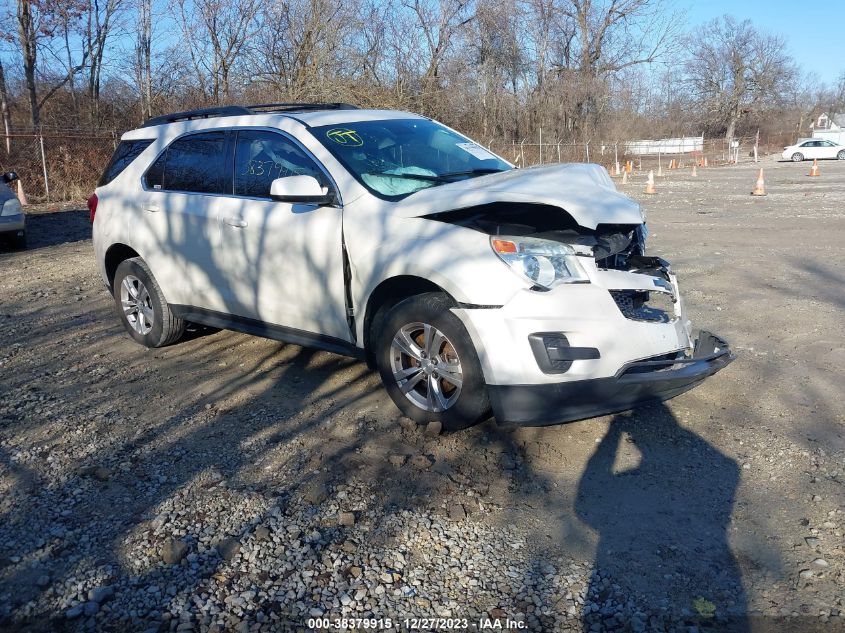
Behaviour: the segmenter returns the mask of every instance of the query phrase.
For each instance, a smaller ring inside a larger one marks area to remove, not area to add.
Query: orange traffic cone
[[[756,196],[766,196],[764,177],[763,170],[761,167],[754,190],[751,193],[751,195]]]
[[[683,169],[684,167],[683,161],[679,161],[678,165],[678,169]]]
[[[814,159],[811,168],[809,175],[809,176],[813,177],[820,176],[820,171],[818,166],[817,159]]]
[[[662,165],[659,165],[658,171],[657,174],[658,177],[662,177],[664,175],[663,172]],[[654,172],[649,172],[652,173]]]
[[[692,169],[691,177],[697,177],[697,166],[694,162]]]
[[[703,163],[703,167],[705,167],[705,168],[709,167],[708,160],[705,156]]]
[[[622,184],[627,184],[628,182],[628,172],[626,171],[623,172],[622,180]]]
[[[650,170],[649,173],[645,191],[646,194],[655,194],[656,192],[654,180],[654,175],[653,170]]]
[[[633,161],[628,160],[626,168],[627,173],[632,173],[633,165]]]
[[[18,179],[17,184],[17,197],[22,207],[28,205],[28,201],[23,189],[20,179]]]

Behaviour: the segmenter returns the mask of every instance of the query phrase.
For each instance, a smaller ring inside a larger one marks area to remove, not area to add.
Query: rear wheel
[[[117,267],[113,285],[113,294],[118,314],[126,330],[135,341],[149,348],[162,347],[176,342],[185,332],[185,322],[173,315],[158,284],[146,263],[139,257],[122,261]]]
[[[19,250],[23,250],[27,248],[27,237],[25,232],[21,232],[12,238],[12,247]]]
[[[837,159],[840,160],[845,160],[845,150],[840,150],[837,154]]]
[[[791,158],[793,162],[801,162],[805,159],[804,158],[803,154],[797,152],[793,154]]]
[[[472,341],[460,320],[450,310],[452,303],[448,296],[442,293],[426,293],[402,301],[375,321],[376,363],[386,389],[394,402],[405,415],[421,425],[438,419],[447,430],[457,430],[471,426],[489,415],[489,401],[481,367]]]

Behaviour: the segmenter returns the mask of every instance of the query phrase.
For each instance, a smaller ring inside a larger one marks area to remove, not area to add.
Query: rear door
[[[229,133],[225,131],[208,131],[188,134],[173,141],[144,174],[144,191],[139,220],[144,229],[153,228],[151,243],[143,253],[155,275],[167,289],[166,295],[171,303],[225,312],[227,307],[220,285],[225,277],[226,261],[219,256],[219,227],[217,221],[217,207],[221,194],[231,189],[231,172],[227,169],[225,157],[228,147]]]
[[[276,178],[292,175],[311,175],[326,185],[335,188],[328,174],[311,154],[292,138],[275,130],[243,129],[236,133],[233,160],[233,195],[220,200],[218,212],[222,257],[226,262],[223,290],[234,314],[260,321],[271,326],[279,326],[349,341],[351,337],[345,316],[343,266],[341,241],[342,211],[340,207],[278,202],[270,199],[270,184]]]

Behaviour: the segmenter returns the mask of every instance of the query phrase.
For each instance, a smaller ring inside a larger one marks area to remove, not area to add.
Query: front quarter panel
[[[391,278],[404,275],[419,277],[430,281],[441,287],[459,303],[475,305],[504,305],[518,292],[528,285],[502,263],[491,249],[488,236],[472,230],[428,219],[391,217],[372,197],[365,196],[363,201],[345,207],[344,232],[352,270],[352,293],[354,306],[365,307],[371,294],[380,283]],[[363,318],[358,318],[358,340],[363,340]]]

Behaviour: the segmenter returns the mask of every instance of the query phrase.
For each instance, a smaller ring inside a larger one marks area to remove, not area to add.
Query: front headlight
[[[20,203],[17,198],[12,198],[5,201],[5,203],[0,203],[0,216],[9,216],[18,215],[22,214],[22,208]]]
[[[578,261],[573,248],[569,245],[542,239],[522,237],[490,236],[491,247],[500,259],[519,275],[533,284],[549,289],[561,283],[589,283],[589,279]]]

